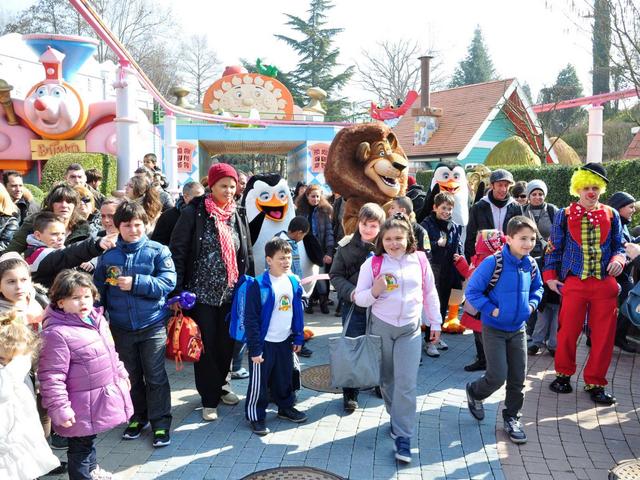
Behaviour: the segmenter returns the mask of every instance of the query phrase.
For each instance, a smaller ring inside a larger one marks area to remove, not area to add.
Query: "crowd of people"
[[[150,427],[154,448],[171,444],[171,390],[165,366],[166,326],[171,313],[166,299],[184,292],[195,294],[195,303],[187,312],[199,328],[203,349],[193,369],[204,422],[218,420],[220,402],[233,406],[242,400],[231,388],[230,379],[249,378],[244,411],[251,430],[258,435],[268,435],[266,408],[275,402],[279,417],[299,424],[308,418],[296,405],[293,369],[296,356],[313,354],[304,344],[304,313],[312,313],[315,298],[323,314],[329,313],[331,285],[337,293],[335,314],[349,325],[344,335],[355,338],[369,331],[381,339],[381,374],[377,390],[391,418],[390,432],[397,460],[410,463],[415,424],[418,369],[423,351],[434,359],[449,348],[440,333],[452,290],[465,287],[467,299],[461,322],[473,331],[477,359],[463,369],[485,373],[465,386],[469,411],[478,421],[484,418],[483,401],[506,383],[504,428],[514,443],[528,440],[519,420],[523,403],[527,356],[546,352],[555,357],[556,378],[549,387],[558,394],[571,393],[578,337],[585,330],[591,350],[584,372],[585,388],[595,403],[612,404],[616,398],[604,387],[614,345],[635,354],[629,335],[630,321],[616,309],[634,285],[632,265],[640,263],[640,248],[628,230],[636,200],[624,191],[610,195],[606,206],[599,201],[609,181],[601,164],[584,164],[572,176],[571,193],[578,200],[562,209],[547,203],[548,186],[541,180],[516,183],[508,170],[493,170],[487,194],[471,207],[467,229],[451,221],[456,197],[441,191],[428,204],[419,196],[399,196],[387,205],[366,204],[360,209],[356,233],[345,236],[342,226],[343,200],[337,195],[328,198],[319,186],[298,184],[293,192],[297,217],[265,246],[266,270],[250,285],[243,316],[247,342],[236,341],[229,333],[229,319],[241,279],[255,273],[249,225],[240,197],[250,175],[224,163],[212,164],[204,181],[184,184],[179,200],[172,199],[153,153],[148,155],[126,184],[123,193],[105,197],[100,192],[101,173],[72,163],[38,206],[26,188],[18,171],[4,171],[0,194],[0,407],[8,413],[0,416],[0,478],[32,479],[50,472],[68,472],[70,479],[109,479],[112,474],[96,465],[96,435],[125,423],[122,438],[136,440]],[[299,250],[306,235],[313,236],[320,252],[319,261],[331,280],[318,282],[310,298],[302,289]],[[344,411],[358,410],[358,387],[343,387]],[[67,448],[67,462],[61,466],[49,448]]]

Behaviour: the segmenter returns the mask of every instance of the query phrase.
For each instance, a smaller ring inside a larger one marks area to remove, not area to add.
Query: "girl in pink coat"
[[[68,459],[69,479],[109,479],[111,475],[97,466],[94,442],[97,434],[126,422],[133,413],[127,371],[117,355],[107,322],[99,309],[93,307],[98,295],[91,278],[87,274],[66,269],[57,276],[50,290],[51,305],[45,311],[42,336],[43,344],[38,370],[44,407],[46,408],[58,434],[69,438]]]

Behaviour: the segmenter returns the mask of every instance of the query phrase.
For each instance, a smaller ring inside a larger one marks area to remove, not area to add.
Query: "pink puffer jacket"
[[[39,361],[38,370],[43,404],[56,427],[56,433],[66,437],[86,436],[103,432],[128,421],[133,412],[127,381],[128,375],[116,352],[107,322],[102,314],[102,310],[94,308],[90,315],[93,325],[86,324],[78,315],[67,314],[50,306],[45,311],[44,328],[42,333],[43,346]],[[74,416],[76,422],[69,428],[60,426]]]

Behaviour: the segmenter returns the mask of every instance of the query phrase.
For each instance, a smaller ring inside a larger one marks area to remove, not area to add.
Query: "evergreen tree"
[[[285,14],[288,18],[287,24],[304,37],[300,40],[282,35],[274,35],[279,39],[284,41],[296,51],[300,58],[297,68],[285,74],[286,78],[290,79],[292,83],[289,87],[296,103],[301,106],[307,101],[305,91],[311,87],[319,87],[327,92],[328,98],[324,103],[327,111],[327,119],[333,120],[343,118],[342,110],[348,106],[348,101],[344,98],[336,98],[340,90],[350,79],[354,72],[354,66],[349,66],[340,73],[333,74],[338,65],[337,58],[340,52],[339,48],[333,48],[333,44],[338,33],[342,32],[343,28],[326,28],[327,20],[326,12],[333,7],[331,0],[310,0],[310,6],[307,11],[309,15],[307,20],[289,14]]]
[[[593,63],[592,78],[593,95],[610,92],[610,78],[611,74],[610,63],[611,37],[611,20],[609,0],[595,0],[593,6],[593,14],[594,18],[593,27],[592,50],[592,59]],[[609,103],[605,103],[605,115],[609,116],[611,111],[611,107]]]
[[[468,49],[466,58],[460,62],[454,73],[453,78],[450,84],[451,88],[485,82],[496,79],[496,74],[491,59],[484,43],[480,26],[475,29],[473,39]]]
[[[543,88],[540,92],[539,103],[557,103],[564,100],[568,100],[581,97],[583,96],[583,88],[573,65],[568,64],[564,69],[560,71],[554,85],[549,88]],[[585,112],[580,107],[557,110],[552,110],[543,114],[539,114],[541,120],[548,128],[548,132],[553,136],[560,136],[569,128],[578,124],[585,117]]]

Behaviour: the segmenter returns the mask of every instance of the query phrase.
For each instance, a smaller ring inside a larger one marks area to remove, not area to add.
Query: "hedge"
[[[40,188],[34,185],[30,184],[24,184],[24,187],[29,190],[29,191],[33,196],[35,201],[39,204],[41,204],[46,195],[45,194]]]
[[[73,163],[79,163],[85,170],[96,168],[102,173],[103,179],[100,190],[104,195],[110,195],[112,191],[117,190],[117,158],[111,155],[100,153],[69,153],[55,155],[48,160],[42,172],[41,187],[43,191],[48,192],[54,184],[64,179],[64,175],[68,166]]]
[[[498,167],[491,166],[491,170],[503,168],[512,173],[515,181],[521,180],[528,181],[534,179],[541,179],[548,185],[547,201],[561,207],[569,205],[575,198],[570,196],[569,191],[570,179],[576,167],[560,165],[547,165],[538,167],[530,166],[520,166],[509,165]],[[617,191],[624,191],[632,195],[637,199],[640,199],[640,179],[638,174],[640,170],[640,159],[607,162],[604,164],[610,181],[601,200],[605,201],[612,194]],[[434,171],[421,171],[416,174],[417,183],[423,185],[425,189],[429,188]]]

